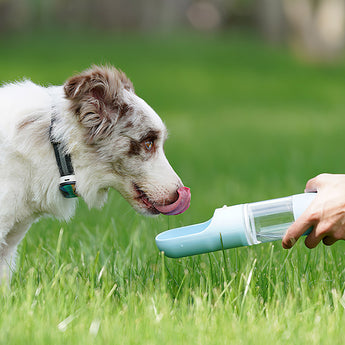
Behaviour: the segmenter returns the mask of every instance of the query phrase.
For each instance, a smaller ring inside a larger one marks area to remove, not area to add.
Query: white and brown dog
[[[0,277],[9,276],[14,267],[17,246],[33,222],[43,215],[52,215],[60,219],[67,220],[73,216],[77,199],[71,197],[80,195],[90,207],[101,207],[106,200],[108,188],[112,187],[119,191],[135,210],[147,215],[159,214],[174,215],[184,212],[190,205],[190,191],[183,184],[166,159],[163,148],[167,135],[166,129],[161,119],[148,104],[135,94],[131,81],[123,73],[112,67],[94,67],[67,80],[63,86],[41,87],[29,81],[4,85],[0,90],[0,178],[2,187],[0,197]]]

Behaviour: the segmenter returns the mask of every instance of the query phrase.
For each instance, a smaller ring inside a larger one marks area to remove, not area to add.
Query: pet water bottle
[[[317,193],[304,193],[281,198],[251,203],[237,205],[228,207],[226,206],[216,209],[212,218],[206,222],[178,228],[166,231],[160,234],[156,238],[156,243],[159,249],[165,253],[168,257],[180,257],[193,255],[237,247],[253,245],[282,239],[290,225],[299,217],[310,204],[315,197]]]

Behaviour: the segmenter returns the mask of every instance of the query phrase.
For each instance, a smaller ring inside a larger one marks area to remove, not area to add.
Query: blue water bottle
[[[317,193],[304,193],[281,198],[251,203],[237,205],[228,207],[226,206],[216,209],[212,218],[206,222],[198,224],[177,228],[163,232],[156,237],[156,243],[160,251],[164,252],[166,256],[175,258],[205,253],[219,250],[268,242],[282,239],[288,228],[304,211],[310,204],[315,197]]]

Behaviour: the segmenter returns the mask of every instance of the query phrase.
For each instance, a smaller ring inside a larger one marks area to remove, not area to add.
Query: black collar
[[[52,134],[52,131],[55,120],[55,112],[54,110],[51,119],[51,123],[49,131],[49,135],[50,141],[54,149],[57,164],[59,169],[60,175],[60,181],[59,188],[62,194],[66,198],[73,198],[79,196],[76,191],[76,181],[70,155],[66,154],[62,143],[55,140]]]

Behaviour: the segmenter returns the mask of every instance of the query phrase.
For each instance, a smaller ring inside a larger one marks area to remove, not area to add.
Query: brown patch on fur
[[[128,104],[122,104],[119,109],[119,116],[122,117],[126,115],[130,110],[130,108]]]
[[[92,68],[81,73],[67,80],[64,86],[65,95],[71,102],[71,109],[76,115],[83,126],[86,130],[86,142],[91,144],[99,140],[105,139],[110,133],[118,119],[127,115],[133,110],[122,100],[122,90],[134,91],[133,85],[123,72],[118,70],[113,67],[105,67],[93,66]]]
[[[149,130],[145,135],[144,134],[140,140],[142,142],[148,140],[150,140],[154,142],[159,136],[159,132],[155,130],[151,130],[153,129]]]
[[[100,98],[109,103],[113,102],[121,88],[134,92],[134,88],[132,83],[123,72],[113,67],[106,67],[93,65],[95,66],[67,80],[64,87],[65,93],[68,99],[74,100],[79,99],[84,97],[86,93],[91,94],[96,98]]]
[[[141,144],[135,140],[131,140],[130,143],[130,147],[128,153],[129,156],[138,155],[141,153]]]
[[[134,126],[133,122],[132,121],[128,121],[124,126],[124,128],[127,128],[125,129],[129,128],[133,128]]]
[[[128,156],[138,155],[142,153],[144,146],[146,141],[152,141],[153,145],[150,151],[146,151],[147,153],[152,155],[156,150],[155,149],[155,142],[158,138],[159,136],[159,132],[155,130],[152,129],[147,132],[137,141],[133,139],[130,142],[130,147],[128,151]]]
[[[113,106],[114,112],[115,110],[119,117],[119,119],[125,116],[128,116],[132,114],[133,110],[128,104],[124,103],[122,104],[114,104],[114,108]]]

